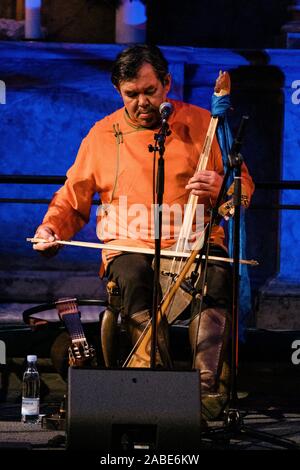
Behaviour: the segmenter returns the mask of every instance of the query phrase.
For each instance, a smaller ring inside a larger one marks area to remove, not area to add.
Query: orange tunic
[[[154,247],[153,218],[153,153],[148,152],[148,145],[154,142],[154,130],[137,126],[131,122],[124,108],[122,108],[96,123],[82,142],[75,162],[68,172],[65,185],[55,194],[42,223],[52,229],[62,239],[69,239],[88,222],[93,194],[98,193],[103,204],[97,213],[97,235],[102,241],[120,244]],[[188,199],[189,193],[184,187],[195,172],[210,120],[210,113],[206,110],[190,104],[171,100],[174,110],[169,120],[171,135],[166,138],[164,159],[165,163],[165,181],[163,201],[167,208],[182,210]],[[221,155],[216,139],[214,139],[206,170],[213,170],[223,176],[224,173]],[[175,243],[174,221],[171,213],[170,222],[164,225],[162,247],[167,248]],[[250,200],[254,185],[244,163],[242,169],[243,186]],[[224,231],[222,227],[214,226],[211,241],[224,247]],[[209,218],[207,211],[211,206],[209,198],[204,201],[199,199],[199,203],[204,205],[205,218]]]

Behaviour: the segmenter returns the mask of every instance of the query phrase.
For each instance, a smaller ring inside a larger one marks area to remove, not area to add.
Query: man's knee
[[[119,284],[128,285],[126,284],[136,285],[140,284],[151,283],[153,279],[153,271],[150,263],[148,259],[145,255],[135,254],[127,254],[117,257],[112,263],[110,270],[110,274],[109,278],[112,277],[118,279]]]

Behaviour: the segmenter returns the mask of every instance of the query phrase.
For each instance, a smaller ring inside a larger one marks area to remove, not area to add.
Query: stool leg
[[[104,361],[106,367],[117,367],[117,347],[116,343],[117,333],[117,323],[118,315],[108,308],[107,308],[103,314],[101,324],[101,342],[102,350]]]

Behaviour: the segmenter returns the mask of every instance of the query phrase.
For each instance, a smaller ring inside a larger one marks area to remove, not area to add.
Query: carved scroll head
[[[228,72],[222,72],[220,69],[219,75],[216,81],[216,83],[214,89],[214,94],[217,96],[222,96],[230,94],[231,84],[231,82],[230,77]]]

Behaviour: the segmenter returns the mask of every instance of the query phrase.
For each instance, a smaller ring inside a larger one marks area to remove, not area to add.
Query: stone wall
[[[186,0],[183,4],[182,0],[164,0],[159,2],[147,1],[148,25],[148,40],[157,44],[174,45],[190,45],[198,47],[249,48],[284,47],[285,35],[281,33],[281,28],[291,16],[288,8],[295,0],[241,0],[234,2],[223,0]],[[115,36],[115,2],[111,0],[42,0],[42,23],[47,32],[46,37],[48,41],[101,43],[113,43]],[[0,17],[11,18],[16,18],[16,0],[0,0]]]
[[[121,105],[120,98],[111,85],[109,75],[110,65],[121,48],[115,45],[92,45],[48,43],[2,42],[0,46],[0,78],[7,84],[7,104],[1,107],[2,126],[0,174],[64,175],[74,159],[81,140],[95,122]],[[243,148],[244,158],[256,182],[280,180],[282,168],[286,168],[288,178],[293,180],[293,167],[287,161],[297,162],[292,156],[299,154],[299,141],[295,130],[299,124],[298,105],[291,105],[292,81],[297,77],[298,51],[273,50],[253,51],[232,51],[228,49],[207,49],[183,47],[162,47],[169,61],[174,78],[173,96],[209,108],[214,81],[220,69],[229,71],[232,78],[232,112],[229,116],[233,131],[237,129],[242,114],[249,114],[250,118]],[[4,300],[33,300],[32,295],[39,292],[40,297],[55,295],[52,280],[47,286],[47,272],[65,272],[66,284],[72,272],[84,272],[95,276],[96,284],[100,254],[92,250],[64,248],[55,259],[49,260],[38,256],[24,239],[33,234],[47,207],[45,202],[36,203],[0,203],[1,228],[1,265],[0,286]],[[279,202],[278,191],[257,189],[246,218],[248,238],[248,257],[259,260],[260,266],[249,271],[254,292],[281,269],[286,273],[298,273],[299,245],[293,246],[293,256],[288,259],[280,250],[288,246],[289,232],[279,232],[279,212],[271,207]],[[59,185],[2,185],[0,187],[0,198],[21,198],[48,200]],[[95,205],[90,222],[78,236],[82,240],[95,241]],[[23,287],[22,276],[28,277],[28,270],[36,274],[35,288],[30,275],[31,290]],[[286,211],[286,217],[293,217],[292,236],[298,226],[297,212]],[[85,285],[86,295],[95,293],[95,283]],[[299,193],[295,193],[292,199],[295,204]],[[38,290],[41,277],[43,288]]]

